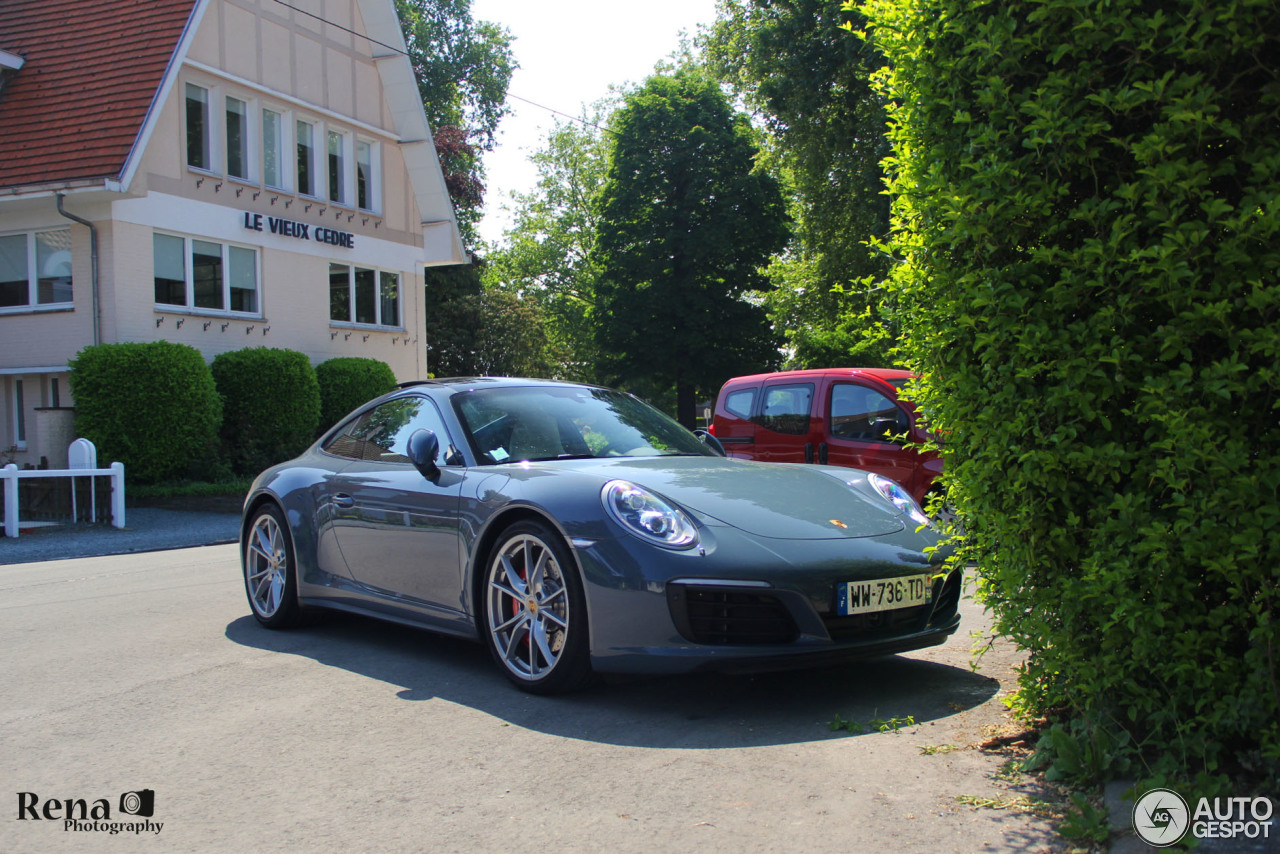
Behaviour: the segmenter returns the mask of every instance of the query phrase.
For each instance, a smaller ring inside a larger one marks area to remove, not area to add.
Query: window
[[[259,313],[259,298],[256,250],[209,241],[155,233],[153,240],[155,299],[157,306],[171,306],[217,312]]]
[[[802,435],[808,432],[813,390],[813,384],[772,385],[765,389],[762,414],[755,420],[760,426],[774,432],[792,435]]]
[[[284,189],[283,179],[284,171],[282,167],[283,149],[283,120],[281,114],[265,108],[262,113],[263,139],[263,181],[267,186],[279,189]]]
[[[889,397],[874,389],[854,384],[842,383],[833,386],[831,394],[831,433],[833,437],[858,441],[891,442],[909,429],[909,417]]]
[[[187,162],[188,166],[204,170],[211,170],[212,164],[209,128],[209,97],[207,89],[188,83],[186,87],[186,130]]]
[[[750,418],[752,408],[754,404],[756,392],[755,387],[731,392],[725,398],[725,411],[743,418]]]
[[[380,281],[380,322],[384,325],[399,326],[399,305],[398,301],[399,281],[399,274],[384,272],[379,273]]]
[[[374,144],[366,140],[358,140],[356,144],[356,183],[357,205],[360,209],[372,211],[375,207],[373,194],[374,184],[373,155],[374,149]]]
[[[25,411],[24,388],[23,379],[14,379],[13,411],[14,419],[13,426],[16,446],[20,449],[25,449],[27,446],[25,424]]]
[[[399,327],[399,274],[332,263],[329,269],[330,317],[335,322],[354,322],[363,324]]]
[[[225,121],[226,147],[226,172],[228,176],[249,180],[249,139],[247,105],[243,100],[228,96],[226,100]]]
[[[345,140],[343,134],[329,130],[327,134],[328,170],[328,197],[330,201],[339,204],[346,204],[346,197]]]
[[[443,466],[451,444],[447,430],[435,405],[429,400],[414,396],[386,402],[372,411],[352,420],[349,424],[325,444],[324,450],[334,455],[361,460],[392,463],[409,463],[407,449],[409,437],[418,430],[425,429],[435,433],[439,441],[439,448],[435,462]]]
[[[73,297],[71,234],[69,228],[42,232],[0,236],[0,309],[45,305],[70,305]]]
[[[54,377],[50,379],[50,389],[49,404],[51,408],[60,408],[60,383],[59,378]]]
[[[308,122],[297,121],[296,125],[297,173],[297,191],[300,195],[316,196],[315,176],[314,126]]]

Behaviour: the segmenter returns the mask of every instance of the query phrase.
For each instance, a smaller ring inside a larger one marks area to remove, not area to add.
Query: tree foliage
[[[883,99],[871,86],[870,77],[885,62],[875,47],[849,36],[842,26],[863,21],[856,11],[842,10],[840,0],[721,0],[715,26],[702,40],[706,65],[756,112],[768,134],[769,164],[787,186],[797,240],[770,268],[770,279],[776,287],[766,302],[771,319],[787,336],[793,367],[820,367],[841,364],[882,365],[890,361],[881,323],[880,292],[869,289],[863,280],[882,276],[888,259],[867,244],[888,234],[889,210],[880,161],[889,153]]]
[[[541,146],[530,158],[539,172],[536,188],[528,194],[515,194],[515,217],[502,246],[490,255],[484,278],[487,289],[506,291],[537,305],[545,325],[553,377],[583,381],[598,381],[596,364],[598,359],[592,328],[598,271],[595,256],[599,200],[607,166],[608,143],[601,129],[609,102],[602,102],[579,123],[557,121]]]
[[[1059,0],[974,5],[964,0],[866,0],[873,38],[893,64],[885,80],[893,109],[895,249],[902,259],[893,276],[910,363],[926,377],[919,400],[947,441],[944,451],[953,500],[963,512],[997,630],[1031,652],[1021,680],[1023,700],[1035,712],[1058,711],[1123,729],[1180,770],[1219,771],[1226,760],[1280,762],[1280,429],[1280,122],[1280,7],[1250,0],[1089,3]]]
[[[506,113],[507,88],[516,65],[511,52],[511,35],[499,25],[473,19],[470,0],[396,0],[396,8],[426,115],[465,239],[474,244],[484,189],[480,153],[493,149],[498,122]]]
[[[761,307],[748,297],[769,286],[759,268],[785,244],[788,234],[783,200],[775,180],[753,167],[756,151],[746,117],[735,114],[715,83],[691,71],[655,76],[625,98],[612,123],[612,155],[600,203],[597,240],[599,263],[597,340],[607,372],[620,384],[646,379],[676,388],[678,420],[692,427],[696,392],[712,393],[731,375],[767,369],[778,363],[778,342]]]
[[[499,289],[486,290],[481,282],[487,263],[478,259],[476,263],[463,268],[431,268],[427,269],[428,319],[428,371],[432,376],[441,377],[490,375],[543,377],[553,373],[545,324],[536,304]]]

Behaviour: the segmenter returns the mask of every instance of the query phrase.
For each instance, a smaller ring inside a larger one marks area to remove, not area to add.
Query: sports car
[[[752,671],[804,666],[938,645],[959,627],[960,570],[944,572],[940,538],[913,499],[891,479],[850,468],[733,460],[704,432],[696,435],[633,396],[601,387],[540,380],[465,378],[410,383],[359,408],[297,458],[264,470],[246,496],[241,533],[243,579],[254,618],[269,629],[296,625],[312,608],[348,611],[481,641],[516,687],[539,694],[579,689],[595,673],[679,673],[706,669]]]

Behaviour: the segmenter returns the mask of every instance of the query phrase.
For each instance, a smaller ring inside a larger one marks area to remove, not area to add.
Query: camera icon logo
[[[137,790],[139,791],[125,792],[120,796],[119,811],[126,814],[144,817],[151,817],[154,813],[154,791],[150,789]]]

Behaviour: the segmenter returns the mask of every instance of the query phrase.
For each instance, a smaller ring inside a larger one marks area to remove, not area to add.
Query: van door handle
[[[804,462],[811,465],[814,461],[814,449],[813,444],[810,442],[805,444],[804,449]]]
[[[352,496],[341,493],[332,495],[332,501],[335,506],[342,508],[350,508],[354,506],[354,500]]]
[[[819,444],[818,455],[819,463],[825,466],[828,462],[828,447],[827,443],[823,442]]]

